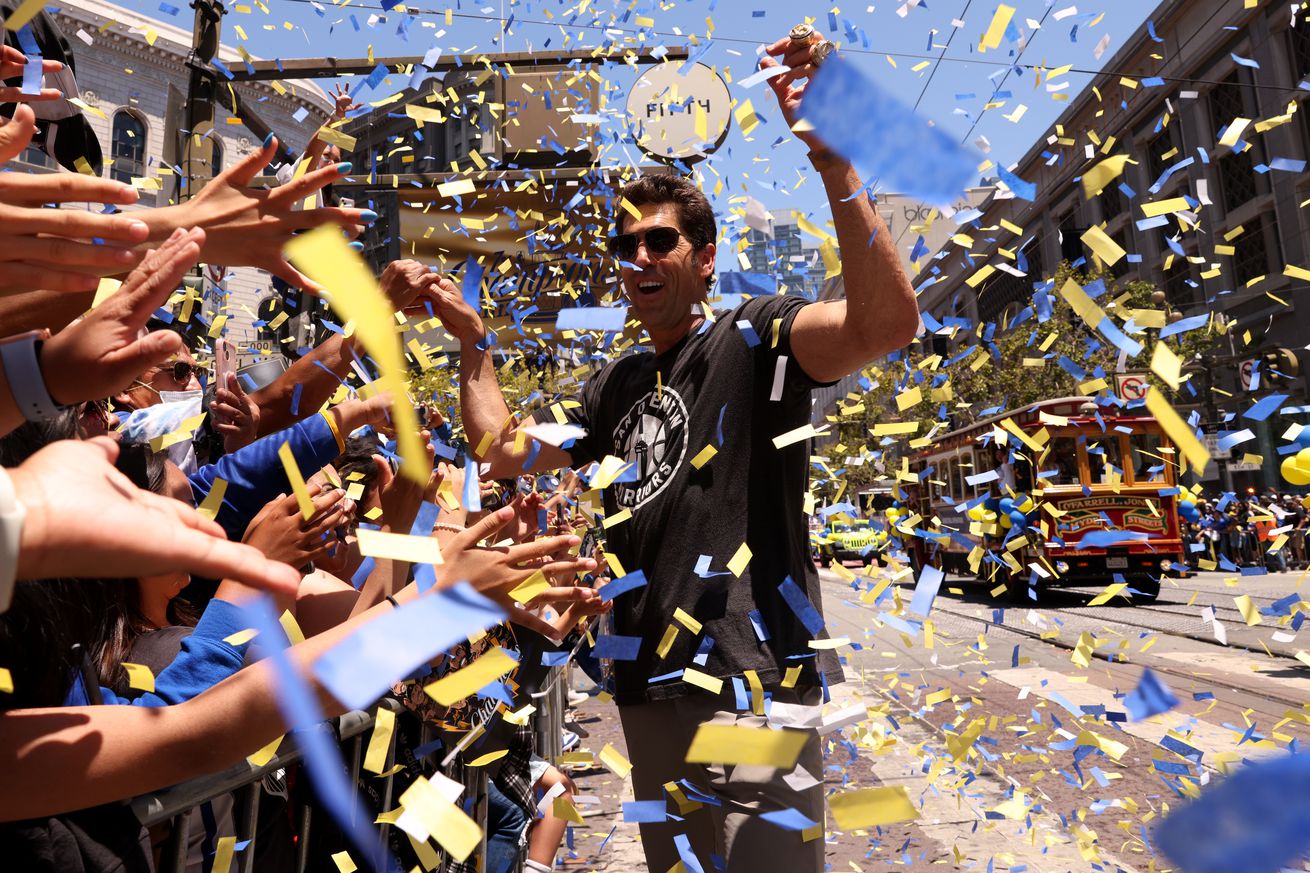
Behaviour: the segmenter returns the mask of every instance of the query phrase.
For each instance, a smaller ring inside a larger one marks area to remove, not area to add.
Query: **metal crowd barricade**
[[[265,775],[298,763],[301,754],[293,738],[284,742],[272,759],[258,768],[245,761],[219,773],[204,776],[131,799],[131,808],[144,828],[170,822],[171,830],[161,849],[157,873],[185,873],[188,858],[191,814],[203,804],[229,794],[234,796],[233,822],[237,841],[251,843],[233,859],[236,873],[252,873],[254,862],[261,790]],[[560,763],[567,696],[567,669],[555,667],[541,690],[533,696],[537,707],[532,719],[538,755],[555,765]],[[336,729],[352,783],[359,781],[368,733],[374,723],[374,711],[351,711],[336,719]],[[489,797],[485,767],[464,767],[465,797],[474,798],[471,814],[483,832],[479,857],[486,858]],[[314,813],[312,806],[300,805],[296,821],[296,873],[304,873],[308,865]],[[380,793],[384,810],[394,807],[394,776],[387,775]],[[384,824],[379,827],[378,868],[385,853],[390,825]],[[383,772],[395,765],[396,737],[392,734]],[[386,697],[377,705],[398,713],[404,708],[398,701]],[[331,725],[323,722],[316,730],[332,730]]]
[[[198,778],[155,792],[138,796],[129,803],[143,828],[171,822],[171,831],[161,849],[157,873],[186,873],[191,814],[200,805],[228,794],[234,795],[233,818],[237,842],[249,840],[252,844],[234,858],[234,869],[240,873],[253,871],[261,789],[266,774],[294,765],[301,758],[292,736],[269,762],[259,767],[243,762],[222,772]],[[374,724],[374,711],[351,711],[336,719],[337,731],[352,783],[359,781],[368,732]],[[296,822],[296,873],[305,873],[309,860],[309,847],[313,832],[313,808],[303,804],[298,810]],[[474,815],[485,835],[487,805],[484,775],[483,782],[472,784],[470,796],[475,796]],[[384,778],[380,794],[385,810],[393,807],[394,775]],[[379,863],[384,856],[391,826],[383,823],[380,827]],[[395,763],[395,737],[393,733],[387,753],[384,772]],[[378,705],[394,712],[402,711],[401,703],[385,697]],[[331,724],[316,725],[316,730],[332,730]]]

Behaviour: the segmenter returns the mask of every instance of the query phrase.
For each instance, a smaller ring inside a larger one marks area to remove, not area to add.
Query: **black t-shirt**
[[[777,449],[774,438],[810,423],[812,381],[796,362],[788,344],[792,321],[806,301],[799,297],[769,296],[752,299],[730,312],[721,312],[664,354],[637,354],[613,361],[588,381],[575,404],[561,404],[567,418],[589,432],[569,449],[575,467],[613,455],[636,465],[634,481],[619,481],[604,490],[607,517],[625,508],[633,515],[606,530],[607,546],[628,572],[643,571],[649,584],[615,598],[615,633],[643,638],[637,659],[615,661],[616,699],[622,704],[670,698],[701,690],[674,678],[648,681],[689,667],[723,679],[755,669],[764,684],[781,682],[788,667],[800,665],[799,686],[819,685],[812,637],[780,594],[779,587],[788,575],[821,612],[819,580],[809,555],[807,527],[802,502],[808,486],[808,439]],[[817,666],[830,684],[842,677],[834,652],[820,651]],[[727,566],[744,542],[754,556],[739,578],[727,573]],[[704,626],[696,634],[674,619],[679,607]],[[663,658],[656,653],[672,622],[679,632]],[[709,445],[718,452],[698,469],[691,462]],[[714,639],[703,666],[694,661],[706,637]],[[695,572],[703,554],[711,557],[705,578]],[[775,400],[775,374],[781,356],[786,358]],[[537,412],[538,421],[554,420],[550,409]],[[752,614],[769,636],[761,641]]]

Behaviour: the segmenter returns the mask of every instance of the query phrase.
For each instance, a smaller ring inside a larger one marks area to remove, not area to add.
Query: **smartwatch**
[[[7,611],[11,602],[16,576],[22,527],[26,516],[26,509],[18,499],[8,472],[0,467],[0,613]]]
[[[40,367],[39,356],[41,345],[51,335],[46,330],[34,330],[0,340],[0,358],[10,390],[19,411],[27,421],[44,421],[56,417],[61,407],[50,396]]]

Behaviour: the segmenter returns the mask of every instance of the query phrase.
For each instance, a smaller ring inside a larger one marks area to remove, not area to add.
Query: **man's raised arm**
[[[525,472],[558,469],[572,465],[568,452],[547,444],[541,444],[539,452],[528,467],[524,466],[529,454],[530,439],[517,439],[517,422],[513,420],[498,383],[494,359],[486,339],[486,331],[480,316],[465,302],[459,289],[447,279],[441,278],[434,285],[437,312],[446,330],[460,342],[460,382],[461,416],[470,451],[481,461],[490,464],[490,478],[507,478]]]
[[[850,163],[829,151],[821,139],[821,131],[796,132],[796,136],[811,148],[810,155],[828,195],[841,253],[845,300],[807,305],[797,314],[791,330],[791,346],[797,362],[810,377],[821,382],[834,381],[860,369],[869,362],[911,343],[918,329],[919,321],[917,302],[885,223],[865,194],[852,197],[863,186]],[[782,62],[792,70],[769,80],[788,124],[794,127],[805,86],[794,84],[811,76],[816,68],[810,59],[811,48],[784,39],[768,47],[769,54],[784,55]],[[768,56],[761,61],[761,67],[777,66]]]

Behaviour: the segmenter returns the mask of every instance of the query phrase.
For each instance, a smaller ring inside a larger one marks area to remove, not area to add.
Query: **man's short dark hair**
[[[638,209],[646,205],[674,204],[681,228],[695,250],[699,251],[717,239],[717,227],[713,208],[704,194],[696,184],[681,176],[657,173],[642,176],[626,184],[615,201],[615,233],[623,233],[625,220],[630,216],[627,210],[617,205],[623,199]],[[713,276],[706,280],[707,289],[713,286]]]
[[[618,196],[637,208],[647,205],[673,204],[676,208],[682,229],[695,249],[699,250],[716,241],[717,233],[716,221],[713,209],[708,200],[697,185],[683,177],[669,174],[650,174],[638,178],[626,184]],[[629,215],[626,210],[616,205],[615,222],[616,232],[622,232],[624,221]]]

